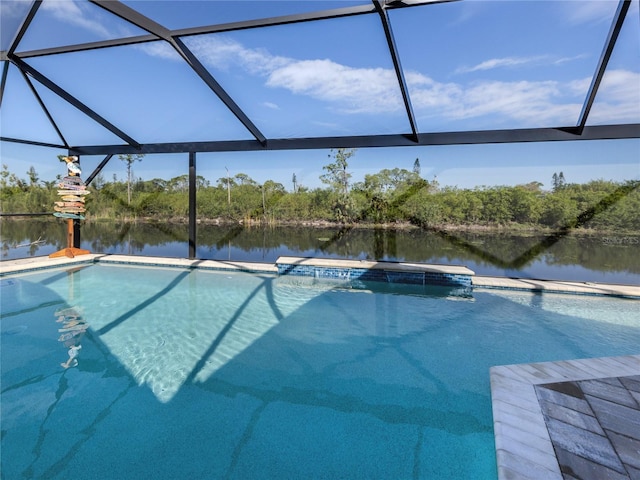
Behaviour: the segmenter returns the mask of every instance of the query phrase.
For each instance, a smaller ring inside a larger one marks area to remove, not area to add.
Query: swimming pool
[[[225,478],[236,479],[275,478],[491,479],[496,475],[488,369],[494,365],[639,353],[640,327],[635,300],[569,295],[545,295],[508,291],[467,291],[453,288],[333,281],[260,274],[96,264],[1,278],[2,470],[5,478],[104,478],[125,479]],[[69,344],[81,343],[77,366],[65,369]]]

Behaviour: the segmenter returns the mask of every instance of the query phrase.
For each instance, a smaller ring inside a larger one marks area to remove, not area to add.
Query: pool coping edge
[[[617,297],[631,299],[640,299],[640,286],[607,284],[588,282],[541,280],[522,278],[496,277],[475,275],[464,266],[423,264],[396,262],[365,262],[339,259],[316,259],[296,257],[281,257],[274,263],[243,262],[161,257],[145,257],[117,254],[89,254],[71,258],[30,257],[21,259],[0,261],[0,278],[8,275],[19,274],[78,265],[100,263],[159,267],[235,271],[278,275],[278,264],[284,260],[297,262],[307,265],[317,264],[326,268],[338,268],[342,265],[347,269],[352,269],[355,265],[369,267],[369,263],[373,264],[373,269],[389,269],[398,271],[449,272],[453,275],[470,272],[471,282],[470,287],[474,290],[500,290],[523,291],[539,293],[570,294]]]

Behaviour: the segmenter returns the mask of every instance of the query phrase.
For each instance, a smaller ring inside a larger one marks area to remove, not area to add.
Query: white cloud
[[[556,65],[560,65],[577,60],[584,59],[589,57],[589,55],[585,54],[581,54],[571,57],[564,57],[558,58],[552,61],[552,64]]]
[[[426,118],[430,117],[435,118],[442,117],[454,120],[459,120],[492,115],[514,120],[528,122],[545,123],[559,121],[569,115],[577,116],[580,106],[576,104],[559,103],[554,104],[553,100],[562,96],[557,82],[528,82],[524,81],[514,82],[489,81],[475,82],[466,87],[459,84],[443,84],[432,81],[428,84],[414,85],[411,97],[416,111]]]
[[[8,1],[3,0],[0,4],[0,13],[3,17],[8,18],[20,18],[26,15],[30,7],[31,2],[26,0]]]
[[[263,102],[263,105],[268,108],[275,110],[280,110],[280,107],[277,105],[271,102]]]
[[[490,59],[470,67],[459,67],[455,73],[470,73],[480,71],[486,71],[501,68],[510,68],[524,66],[532,66],[536,67],[548,65],[560,65],[580,59],[584,58],[587,56],[583,54],[570,57],[555,57],[551,55],[538,55],[526,57],[507,57]]]
[[[181,57],[175,49],[164,40],[161,40],[152,42],[135,45],[135,48],[141,50],[151,56],[166,59],[180,61]]]
[[[330,60],[307,60],[303,61],[295,61],[283,67],[275,69],[268,75],[267,86],[285,88],[295,94],[303,94],[316,99],[331,102],[337,110],[347,113],[376,113],[396,111],[402,107],[398,93],[397,81],[394,72],[388,69],[376,68],[353,68],[338,64]]]
[[[512,67],[517,66],[534,63],[538,63],[546,57],[542,56],[534,56],[532,57],[509,57],[490,59],[471,67],[461,67],[456,70],[456,73],[469,73],[479,71],[483,71],[498,68]]]
[[[577,103],[564,103],[561,99],[565,97],[562,86],[553,81],[533,82],[524,81],[512,82],[489,81],[474,84],[465,90],[458,115],[462,118],[468,118],[486,115],[497,115],[525,122],[534,122],[538,124],[554,124],[558,122],[565,124],[570,119],[577,118],[581,105]]]
[[[443,112],[457,110],[464,92],[461,85],[454,83],[440,83],[424,75],[410,71],[406,75],[406,81],[410,91],[412,102],[415,108],[430,111],[438,112],[439,116]]]
[[[634,72],[626,70],[613,70],[606,73],[598,90],[593,107],[588,118],[588,124],[599,124],[633,122],[640,122],[640,72]]]
[[[326,103],[327,108],[346,114],[392,114],[402,112],[403,104],[395,73],[392,69],[376,68],[354,68],[326,59],[299,60],[273,55],[263,49],[248,49],[238,42],[220,36],[189,39],[189,48],[210,68],[229,71],[235,68],[263,79],[265,87],[284,89],[295,95],[312,98]],[[572,124],[577,120],[591,78],[586,78],[568,82],[546,81],[512,81],[486,80],[469,83],[453,82],[441,82],[418,72],[406,71],[406,79],[415,113],[422,118],[442,118],[452,120],[460,120],[485,116],[494,116],[505,122],[557,126]],[[608,72],[599,95],[598,118],[611,116],[620,119],[637,118],[638,90],[633,88],[640,83],[640,74],[623,71]],[[573,60],[569,58],[554,58],[549,56],[493,58],[467,70],[474,71],[544,62],[550,64]],[[264,103],[271,108],[276,105]]]
[[[436,82],[417,84],[411,90],[415,109],[427,116],[449,118],[457,120],[492,115],[517,121],[558,126],[577,122],[591,79],[590,77],[570,82],[541,81],[531,82],[524,81],[514,82],[490,81],[475,82],[466,87],[456,84],[441,84]],[[640,120],[640,73],[623,70],[612,70],[605,74],[589,118],[589,123],[636,122]]]
[[[262,49],[250,49],[246,48],[238,42],[219,35],[214,36],[197,37],[192,39],[186,39],[186,44],[201,61],[209,66],[219,70],[226,71],[235,66],[240,67],[255,75],[267,75],[276,68],[287,64],[292,61],[284,57],[275,56]]]
[[[332,103],[335,109],[348,113],[369,113],[395,111],[402,107],[394,72],[385,68],[357,69],[342,65],[329,60],[297,60],[285,57],[272,55],[263,49],[247,49],[238,42],[219,36],[211,36],[188,40],[188,46],[201,61],[210,67],[226,71],[234,67],[240,67],[251,74],[264,77],[266,87],[286,89],[293,93]]]
[[[617,8],[618,2],[610,0],[582,0],[578,1],[558,2],[558,4],[563,10],[563,14],[567,19],[570,24],[574,25],[603,23],[601,22],[610,23]]]
[[[58,20],[90,31],[102,38],[108,38],[110,33],[99,21],[91,19],[86,8],[82,7],[79,3],[74,1],[47,0],[42,3],[41,9],[51,12]]]

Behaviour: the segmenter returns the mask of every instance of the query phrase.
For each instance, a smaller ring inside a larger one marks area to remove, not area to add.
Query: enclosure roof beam
[[[4,91],[6,83],[8,72],[8,70],[10,62],[7,61],[3,63],[2,74],[0,80],[0,107],[1,107],[4,95]]]
[[[7,58],[12,55],[26,32],[29,26],[41,4],[43,0],[35,0],[31,6],[28,13],[19,28],[17,32],[15,37],[10,44],[8,49],[5,53],[6,57]]]
[[[118,1],[112,0],[90,0],[95,4],[125,20],[168,42],[194,71],[207,85],[255,138],[262,144],[266,144],[266,138],[244,112],[197,58],[179,38],[173,36],[171,31],[131,8]]]
[[[389,51],[394,67],[399,86],[412,133],[412,137],[417,143],[418,137],[417,126],[408,90],[396,45],[388,15],[381,4],[381,0],[373,0],[374,5],[379,14],[382,25],[385,35]]]
[[[107,48],[145,43],[159,41],[158,37],[154,35],[148,34],[146,35],[141,35],[124,38],[120,38],[108,40],[83,43],[65,46],[52,47],[43,49],[15,52],[14,55],[22,59],[52,55],[102,49]]]
[[[173,38],[187,36],[226,32],[264,27],[290,24],[376,13],[376,8],[371,4],[360,5],[320,11],[250,20],[205,26],[193,27],[172,30],[168,30],[168,34]],[[14,53],[21,58],[27,58],[90,50],[158,41],[160,32],[156,30],[155,34],[142,35],[64,46],[60,46]],[[417,1],[406,0],[385,3],[385,9],[394,9],[402,7],[411,7],[434,3],[445,3],[458,0],[425,0]],[[0,52],[1,56],[7,52]]]
[[[26,72],[21,71],[21,73],[32,93],[52,126],[55,130],[58,136],[67,149],[69,147],[68,143],[65,138],[51,114],[49,110],[44,103],[41,97]]]
[[[129,154],[139,153],[146,154],[200,152],[215,152],[297,150],[315,149],[393,147],[416,146],[414,139],[409,135],[387,135],[303,138],[295,139],[270,139],[266,146],[254,140],[145,144],[138,149],[125,145],[74,146],[70,148],[70,153],[78,155]],[[640,138],[640,123],[630,124],[591,126],[585,127],[581,135],[575,135],[575,127],[565,128],[540,128],[505,130],[490,130],[434,133],[422,133],[417,135],[420,146],[515,143],[562,141],[624,139]]]
[[[54,93],[62,98],[98,123],[129,144],[132,148],[137,148],[141,145],[77,99],[24,61],[12,55],[11,60],[21,71],[28,74]]]
[[[113,154],[108,154],[94,170],[86,179],[85,181],[85,185],[89,185],[97,175],[99,175],[102,170],[107,164],[111,159],[113,156]]]
[[[59,148],[64,149],[69,147],[61,144],[53,144],[44,142],[34,141],[23,139],[16,139],[16,138],[0,136],[0,141],[22,144],[52,148]]]
[[[592,106],[608,64],[626,15],[632,0],[620,0],[600,58],[579,117],[577,125],[580,132],[584,129]]]

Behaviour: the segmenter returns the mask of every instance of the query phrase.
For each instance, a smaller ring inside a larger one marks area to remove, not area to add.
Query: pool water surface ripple
[[[3,279],[2,290],[2,471],[5,478],[167,478],[384,478],[405,479],[456,478],[494,479],[496,471],[488,371],[495,365],[636,353],[640,338],[636,301],[568,296],[495,291],[462,294],[451,288],[358,283],[341,282],[228,272],[96,265],[65,271],[49,271]],[[60,341],[55,312],[64,307],[76,307],[89,324],[75,368],[64,370],[60,365],[68,356]]]

